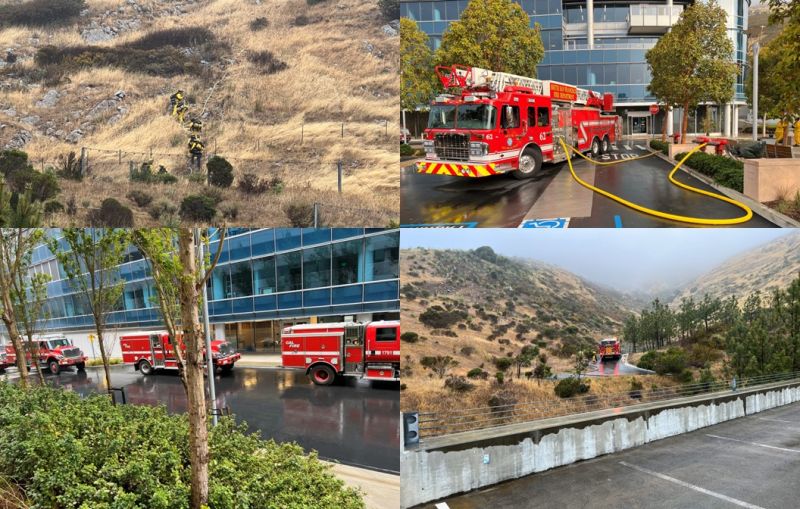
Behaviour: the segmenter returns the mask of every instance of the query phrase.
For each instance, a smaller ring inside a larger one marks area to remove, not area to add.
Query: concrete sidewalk
[[[282,359],[280,353],[262,353],[258,354],[242,353],[241,359],[236,364],[237,366],[246,367],[282,367]]]
[[[400,507],[400,476],[341,464],[331,463],[334,474],[346,484],[351,487],[358,488],[364,493],[364,499],[367,509],[380,509]]]

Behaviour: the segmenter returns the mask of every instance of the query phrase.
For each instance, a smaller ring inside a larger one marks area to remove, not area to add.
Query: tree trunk
[[[2,297],[4,310],[2,316],[2,320],[8,332],[11,341],[16,353],[16,362],[20,377],[20,384],[23,388],[28,386],[28,375],[26,361],[26,354],[18,328],[13,314],[8,311],[12,309],[10,296],[4,293]]]
[[[185,371],[188,403],[189,427],[189,440],[191,471],[191,509],[200,509],[208,501],[208,474],[209,452],[205,392],[203,372],[202,334],[198,310],[199,292],[195,275],[197,271],[193,230],[189,228],[179,228],[179,257],[184,270],[180,282],[180,294],[183,337],[186,350],[186,367]]]
[[[29,350],[31,354],[32,359],[39,359],[39,349],[33,340],[32,334],[27,337],[27,342]],[[39,362],[34,362],[36,363],[32,363],[36,367],[36,371],[38,375],[41,385],[45,385],[44,376]]]
[[[110,392],[112,385],[111,381],[109,364],[105,349],[103,333],[103,327],[97,317],[95,317],[96,330],[98,338],[98,343],[101,355],[101,359],[103,364],[104,369],[107,388]],[[113,396],[112,399],[113,402]]]
[[[686,143],[686,137],[688,126],[688,112],[689,106],[688,102],[683,105],[681,133],[681,143],[684,144]]]

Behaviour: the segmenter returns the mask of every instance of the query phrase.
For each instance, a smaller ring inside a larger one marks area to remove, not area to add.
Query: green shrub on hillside
[[[554,391],[556,395],[562,398],[568,398],[580,394],[587,393],[590,389],[590,384],[589,380],[583,379],[579,380],[578,378],[571,377],[560,380],[555,386]]]
[[[669,374],[686,376],[682,374],[686,369],[688,364],[686,352],[680,348],[670,347],[666,352],[650,351],[644,354],[639,360],[638,367],[654,371],[660,375],[664,375]]]
[[[163,406],[113,405],[107,396],[81,397],[74,392],[46,387],[35,387],[25,390],[16,385],[0,382],[0,477],[11,477],[25,492],[33,507],[51,507],[184,509],[189,507],[190,481],[188,423],[185,415],[169,415]],[[317,459],[316,453],[305,456],[300,445],[261,440],[257,434],[248,434],[244,423],[237,425],[232,418],[222,417],[218,426],[210,429],[209,506],[213,508],[246,508],[260,509],[287,507],[361,509],[365,506],[359,494],[332,475],[328,467]]]
[[[77,18],[85,7],[85,0],[31,0],[17,4],[0,5],[0,26],[14,26],[18,25],[39,27],[54,24],[65,24]]]
[[[420,322],[429,327],[439,329],[447,329],[453,325],[466,319],[468,315],[466,312],[459,310],[451,310],[449,311],[438,305],[434,305],[427,309],[419,315]]]

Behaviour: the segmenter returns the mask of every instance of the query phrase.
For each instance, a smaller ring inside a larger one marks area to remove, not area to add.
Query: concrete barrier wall
[[[800,382],[781,387],[775,387],[731,393],[683,398],[678,402],[650,403],[624,409],[594,412],[583,417],[556,418],[532,424],[525,430],[518,425],[461,434],[463,440],[441,437],[429,440],[419,448],[401,451],[401,507],[405,508],[561,466],[638,446],[643,444],[795,402],[800,401]]]

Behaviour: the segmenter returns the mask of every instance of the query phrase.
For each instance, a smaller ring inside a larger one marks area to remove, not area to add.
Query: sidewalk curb
[[[780,227],[785,228],[796,228],[800,227],[800,222],[794,220],[750,198],[739,192],[719,184],[709,177],[694,170],[688,167],[684,164],[679,169],[685,172],[728,197],[741,202],[763,217]],[[677,162],[662,154],[662,152],[653,150],[648,147],[648,150],[655,153],[657,157],[674,166]]]

